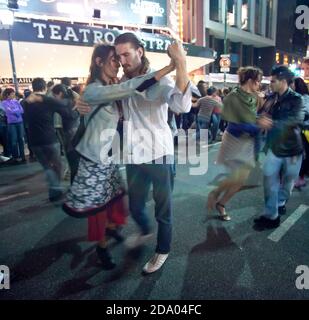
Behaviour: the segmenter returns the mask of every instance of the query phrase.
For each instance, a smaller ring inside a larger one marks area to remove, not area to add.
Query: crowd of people
[[[208,129],[209,144],[222,135],[222,141],[216,163],[226,169],[227,175],[207,197],[207,211],[215,210],[223,221],[228,221],[232,218],[227,209],[230,199],[245,186],[250,173],[255,167],[261,152],[265,153],[263,169],[264,210],[253,224],[260,230],[275,228],[280,225],[280,216],[286,212],[286,205],[293,187],[300,188],[306,184],[305,177],[309,172],[309,91],[303,79],[294,77],[293,73],[285,66],[276,66],[271,73],[270,89],[261,88],[262,71],[254,67],[243,67],[238,70],[239,85],[234,88],[220,90],[200,80],[197,93],[189,80],[186,67],[186,54],[180,42],[176,41],[168,47],[169,65],[157,71],[152,70],[142,42],[132,33],[124,33],[117,37],[114,46],[99,43],[94,49],[91,60],[89,77],[83,91],[75,92],[66,78],[60,84],[48,83],[42,78],[35,78],[32,83],[32,92],[26,92],[24,99],[20,102],[16,99],[14,89],[8,88],[3,90],[0,111],[0,133],[3,150],[2,160],[14,164],[25,163],[24,136],[27,141],[30,157],[37,160],[44,169],[49,189],[49,201],[63,201],[63,210],[70,216],[88,218],[88,240],[97,242],[96,252],[103,268],[109,270],[116,265],[110,253],[107,240],[111,237],[120,242],[124,240],[120,230],[126,223],[129,211],[139,229],[138,233],[127,238],[126,245],[131,249],[139,247],[155,235],[145,206],[151,187],[155,208],[155,217],[158,225],[155,252],[153,256],[143,267],[143,272],[149,274],[159,270],[168,258],[172,241],[173,190],[175,173],[174,137],[177,129],[195,129],[197,140],[201,139],[200,129]],[[126,187],[120,173],[114,146],[118,137],[122,156],[126,156]],[[72,184],[68,190],[64,190],[61,181],[63,174],[61,152],[66,156]],[[116,77],[121,66],[124,74],[121,80]],[[144,132],[142,141],[135,132]],[[175,81],[168,74],[175,70]]]
[[[11,165],[25,164],[29,160],[30,162],[36,160],[29,139],[29,125],[24,112],[24,106],[26,102],[26,98],[33,92],[29,89],[24,89],[23,94],[16,92],[11,86],[6,88],[0,88],[0,144],[2,147],[2,152],[0,156],[0,164]],[[82,85],[71,86],[71,79],[66,77],[61,79],[61,83],[56,85],[53,81],[49,81],[46,86],[47,88],[47,95],[55,98],[59,100],[77,98],[81,92]],[[54,119],[54,127],[58,135],[58,128],[62,133],[63,129],[61,117],[55,112]],[[25,155],[25,151],[27,148],[29,152],[29,159]],[[59,140],[62,137],[58,136]]]

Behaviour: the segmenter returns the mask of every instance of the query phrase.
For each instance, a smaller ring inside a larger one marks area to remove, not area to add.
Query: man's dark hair
[[[31,94],[31,90],[29,89],[25,89],[23,92],[24,97],[25,99]]]
[[[71,87],[72,82],[70,78],[68,77],[63,77],[61,80],[61,84],[62,84],[68,87]]]
[[[144,46],[140,39],[133,33],[131,32],[125,32],[127,33],[123,33],[116,37],[114,44],[115,45],[127,43],[131,43],[134,47],[136,49],[140,48],[138,47],[144,48]]]
[[[46,88],[46,83],[44,79],[42,78],[37,78],[33,79],[32,83],[32,87],[33,91],[44,91]]]
[[[214,94],[217,90],[217,88],[212,86],[208,88],[207,91],[207,95],[210,96]]]
[[[206,95],[206,91],[205,84],[207,87],[207,82],[206,82],[202,80],[200,80],[197,85],[198,90],[199,89],[201,96],[205,96]]]
[[[281,66],[276,66],[272,69],[271,74],[271,76],[275,76],[278,80],[286,80],[288,85],[289,85],[293,82],[294,78],[294,75],[292,71],[287,67],[283,65],[279,65]]]

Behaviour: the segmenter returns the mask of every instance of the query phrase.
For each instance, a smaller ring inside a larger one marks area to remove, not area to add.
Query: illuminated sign
[[[55,44],[63,44],[83,46],[92,46],[97,43],[103,42],[113,44],[116,38],[122,32],[116,29],[110,29],[76,25],[59,22],[56,23],[39,20],[35,20],[29,23],[23,22],[15,22],[12,29],[12,37],[13,41],[50,43]],[[170,38],[154,34],[140,33],[138,35],[147,50],[157,52],[166,51],[168,46],[171,42]],[[0,32],[0,40],[7,40],[7,32]]]
[[[91,19],[94,13],[94,9],[100,10],[100,16],[103,21],[116,24],[119,23],[142,24],[146,24],[146,20],[148,16],[152,16],[152,25],[167,26],[166,0],[156,0],[152,1],[136,0],[18,0],[19,8],[18,13],[37,14],[49,16],[58,16],[74,18],[82,18]],[[2,2],[7,2],[7,0],[0,0],[0,4]]]
[[[42,20],[34,20],[30,22],[26,22],[16,21],[13,26],[11,32],[13,41],[26,42],[73,45],[93,47],[97,43],[103,42],[111,44],[114,44],[115,38],[123,32],[116,29],[110,29],[72,24],[61,22],[49,22]],[[145,49],[152,52],[166,52],[167,48],[171,43],[172,39],[163,35],[138,32],[136,34],[140,39],[144,45]],[[184,46],[189,56],[193,56],[214,59],[214,51],[203,47],[184,44]],[[0,40],[8,40],[8,33],[4,30],[0,30]]]
[[[303,77],[304,73],[302,69],[297,65],[294,63],[293,63],[289,65],[289,69],[293,72],[296,77]]]
[[[31,84],[33,80],[33,78],[17,78],[18,84]],[[12,78],[0,78],[0,84],[3,85],[8,85],[12,84],[13,85],[14,83]]]
[[[160,3],[152,1],[147,1],[135,0],[135,2],[130,4],[130,7],[132,11],[136,14],[150,16],[159,17],[163,17],[165,13],[165,9],[162,7],[161,7]]]

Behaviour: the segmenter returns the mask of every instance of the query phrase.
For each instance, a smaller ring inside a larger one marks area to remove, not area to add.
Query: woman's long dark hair
[[[105,44],[98,44],[94,49],[91,60],[91,63],[89,71],[89,75],[87,80],[86,85],[92,83],[98,79],[99,80],[103,83],[105,84],[105,82],[102,78],[102,72],[101,68],[97,65],[96,61],[97,57],[101,59],[101,62],[106,63],[109,55],[111,51],[115,51],[115,49],[113,46]]]
[[[298,94],[305,95],[305,94],[309,95],[309,92],[308,87],[304,80],[302,78],[298,77],[294,79],[295,92],[300,93]]]
[[[54,86],[51,91],[52,91],[53,94],[57,94],[62,93],[64,99],[74,99],[74,95],[73,94],[72,89],[71,89],[63,84],[58,84]]]

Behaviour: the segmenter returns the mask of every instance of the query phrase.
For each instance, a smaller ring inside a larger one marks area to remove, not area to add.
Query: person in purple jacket
[[[5,111],[7,117],[8,129],[9,144],[12,157],[13,158],[9,161],[13,164],[24,163],[26,162],[24,150],[24,128],[22,115],[23,113],[23,109],[20,103],[16,100],[14,88],[6,88],[3,92],[3,98],[2,105]]]

